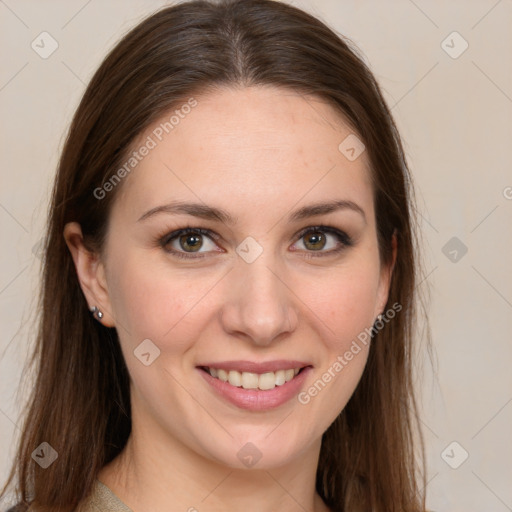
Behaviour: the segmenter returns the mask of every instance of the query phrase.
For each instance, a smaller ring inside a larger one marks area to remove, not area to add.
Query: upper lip
[[[198,367],[204,367],[227,370],[225,371],[234,370],[240,372],[247,372],[260,374],[268,372],[275,372],[281,370],[300,368],[312,365],[310,363],[293,360],[277,360],[265,362],[255,362],[243,360],[236,360],[234,361],[230,361],[214,362],[198,365]]]

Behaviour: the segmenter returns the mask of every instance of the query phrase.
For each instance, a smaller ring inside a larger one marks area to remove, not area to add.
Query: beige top
[[[126,505],[113,493],[111,489],[101,482],[96,479],[96,483],[89,497],[78,507],[77,512],[134,512]]]
[[[133,512],[130,508],[121,501],[108,487],[98,480],[96,478],[96,482],[89,497],[78,506],[75,512]],[[36,512],[35,508],[32,505],[27,512]]]

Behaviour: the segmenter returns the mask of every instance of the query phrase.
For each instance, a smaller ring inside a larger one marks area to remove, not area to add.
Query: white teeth
[[[285,379],[287,382],[293,378],[295,374],[294,371],[294,369],[287,369],[289,370],[285,370]]]
[[[237,387],[240,387],[242,383],[242,374],[236,371],[230,370],[228,374],[228,379],[230,384]]]
[[[276,372],[275,373],[275,385],[279,385],[278,386],[282,385],[286,382],[285,377],[285,370],[280,370]]]
[[[277,384],[277,378],[275,373],[273,372],[268,372],[263,374],[262,373],[259,377],[258,382],[258,388],[262,390],[268,390],[272,389],[277,385],[283,385],[281,384]]]
[[[291,380],[298,374],[301,368],[283,370],[279,370],[275,372],[267,372],[262,374],[258,374],[250,372],[239,372],[235,370],[231,370],[227,371],[222,369],[208,368],[207,369],[211,376],[225,382],[229,382],[232,386],[239,387],[246,389],[252,389],[269,390],[282,385]]]
[[[240,375],[238,372],[234,372],[241,376],[241,384],[244,389],[257,389],[259,385],[259,379],[258,374],[246,372],[241,373]]]

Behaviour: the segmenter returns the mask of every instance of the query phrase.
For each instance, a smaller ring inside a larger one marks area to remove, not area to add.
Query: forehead
[[[289,90],[269,87],[234,88],[220,89],[195,97],[193,102],[185,100],[163,115],[137,138],[131,149],[136,151],[144,145],[152,147],[138,162],[123,184],[123,192],[118,200],[125,213],[134,217],[144,210],[175,199],[200,200],[209,204],[241,206],[279,210],[298,203],[344,197],[366,205],[367,213],[373,213],[371,186],[367,156],[364,151],[356,160],[349,160],[339,148],[348,137],[355,137],[354,132],[342,116],[329,105],[318,98],[299,94]]]

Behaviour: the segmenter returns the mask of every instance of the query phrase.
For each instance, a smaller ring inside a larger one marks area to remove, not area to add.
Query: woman
[[[415,229],[410,178],[399,135],[376,81],[351,44],[310,15],[288,5],[267,0],[228,0],[219,2],[191,1],[161,10],[138,25],[110,52],[90,83],[73,119],[56,178],[46,241],[40,329],[36,351],[37,380],[10,480],[18,479],[20,510],[166,510],[424,511],[424,475],[416,474],[415,449],[424,452],[412,384],[412,338],[417,310]]]

